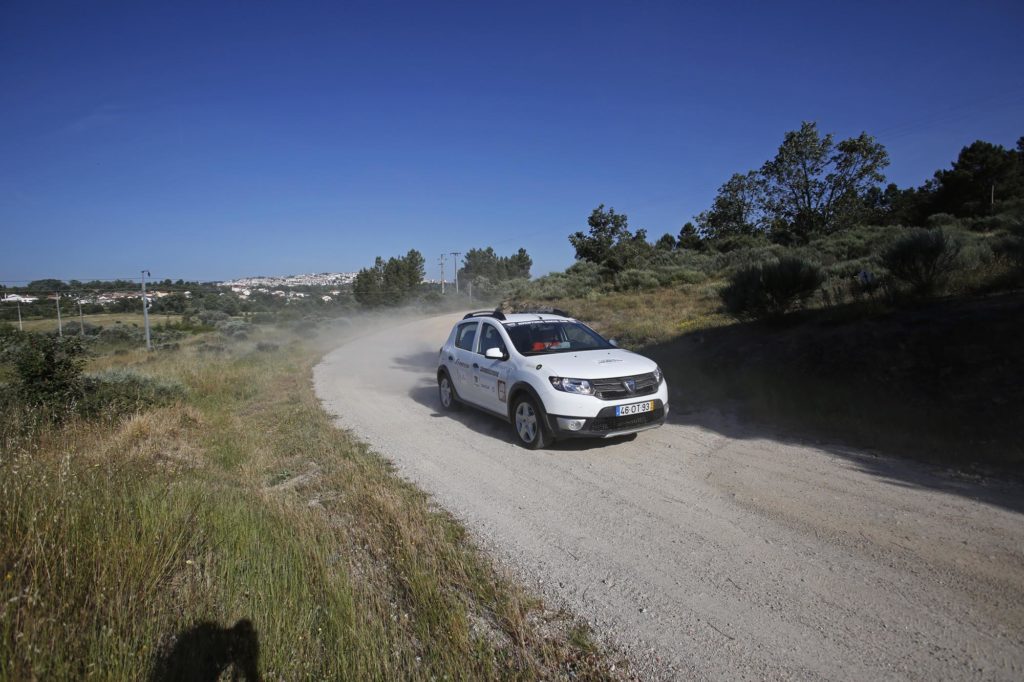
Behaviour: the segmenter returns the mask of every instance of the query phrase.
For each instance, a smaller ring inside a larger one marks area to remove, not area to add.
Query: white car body
[[[444,378],[449,377],[455,400],[501,417],[518,426],[515,410],[522,396],[529,395],[538,408],[542,440],[567,437],[613,437],[627,435],[662,425],[669,410],[667,385],[656,363],[636,353],[615,347],[577,320],[561,314],[529,313],[506,314],[485,311],[469,314],[454,326],[439,354],[438,379],[442,405],[447,408]],[[545,330],[562,330],[563,340],[550,342],[548,349],[519,351],[510,333],[520,342]],[[557,389],[552,377],[573,379],[576,390],[590,388],[593,394],[580,394]],[[577,342],[565,336],[566,332],[580,339],[580,345],[599,343],[603,347],[587,350],[573,350]],[[501,357],[487,357],[488,348],[499,348]],[[599,342],[586,337],[587,331]]]

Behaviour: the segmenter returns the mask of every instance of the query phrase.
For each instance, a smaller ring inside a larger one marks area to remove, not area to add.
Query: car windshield
[[[543,320],[522,322],[505,322],[504,326],[516,350],[523,355],[534,355],[554,353],[609,349],[614,348],[609,342],[585,325],[578,322]]]

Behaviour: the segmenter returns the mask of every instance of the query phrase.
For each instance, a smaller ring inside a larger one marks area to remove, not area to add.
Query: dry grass
[[[140,328],[144,327],[144,317],[142,313],[99,313],[81,316],[85,323],[105,327],[117,325],[136,326]],[[24,331],[29,332],[47,332],[56,331],[59,323],[55,317],[45,319],[27,319],[23,321]],[[150,315],[150,323],[152,327],[167,324],[178,324],[182,319],[180,315],[154,315]],[[62,314],[62,321],[66,331],[72,325],[77,332],[80,318],[77,314],[72,315]],[[17,321],[9,323],[17,328]]]
[[[253,342],[230,343],[227,353],[203,353],[196,342],[174,352],[109,356],[94,360],[94,370],[127,365],[140,372],[177,380],[189,387],[187,401],[130,417],[111,428],[83,422],[37,431],[32,438],[4,442],[0,462],[0,679],[144,679],[180,633],[204,621],[226,627],[243,618],[251,621],[260,645],[259,667],[266,679],[535,679],[608,677],[608,667],[581,626],[563,614],[554,614],[499,573],[450,517],[433,509],[423,493],[395,476],[386,462],[331,424],[312,392],[309,373],[318,356],[312,345],[284,339],[278,352],[260,352]]]
[[[633,292],[613,292],[579,298],[567,298],[541,304],[566,310],[575,317],[588,323],[607,337],[616,339],[622,345],[634,347],[663,342],[694,329],[715,327],[734,322],[731,318],[718,312],[719,302],[717,294],[718,283],[706,283]],[[530,302],[515,302],[516,307],[531,307]]]

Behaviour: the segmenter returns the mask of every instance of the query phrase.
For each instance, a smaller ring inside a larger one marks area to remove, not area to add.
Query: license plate
[[[649,412],[654,410],[654,401],[646,401],[646,402],[617,406],[615,409],[615,416],[626,416]]]

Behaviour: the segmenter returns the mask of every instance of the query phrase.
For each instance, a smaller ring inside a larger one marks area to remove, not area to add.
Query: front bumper
[[[627,435],[659,427],[665,422],[669,409],[668,403],[660,399],[654,399],[655,406],[653,411],[627,416],[615,417],[615,405],[602,408],[596,417],[578,417],[563,415],[547,415],[548,426],[555,438],[609,438]],[[577,429],[568,428],[569,422],[577,422],[583,421],[582,427]]]

